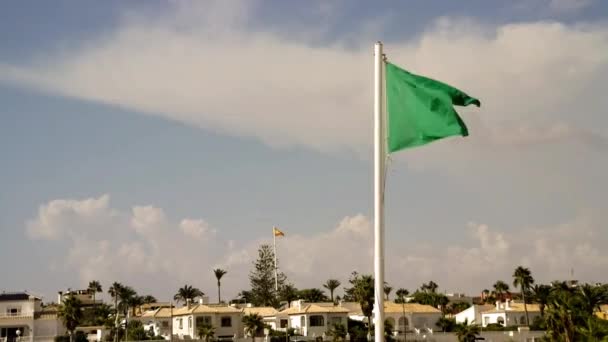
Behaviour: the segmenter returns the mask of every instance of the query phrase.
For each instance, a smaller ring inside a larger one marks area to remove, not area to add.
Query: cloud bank
[[[56,243],[60,237],[68,242],[68,249],[53,262],[64,265],[65,270],[78,273],[82,287],[95,278],[106,284],[117,281],[150,291],[160,298],[169,298],[177,287],[185,283],[194,284],[210,294],[215,293],[215,279],[211,269],[221,267],[229,271],[222,284],[226,297],[233,298],[239,291],[250,287],[247,276],[257,255],[259,244],[271,242],[269,238],[238,242],[221,240],[203,219],[185,219],[180,222],[168,218],[160,207],[148,206],[134,206],[130,212],[123,212],[111,206],[109,195],[80,200],[54,200],[42,205],[37,216],[27,222],[27,233],[30,238],[43,240],[39,243]],[[543,227],[520,227],[508,234],[484,224],[470,223],[468,227],[468,238],[460,244],[432,241],[414,243],[406,241],[404,246],[397,248],[389,247],[386,252],[387,280],[396,287],[406,287],[412,290],[431,278],[439,283],[443,290],[476,293],[499,279],[509,282],[513,269],[520,264],[530,267],[538,281],[547,282],[561,277],[568,278],[570,268],[574,268],[578,278],[584,281],[604,281],[608,270],[608,254],[603,247],[608,241],[596,216],[589,213],[562,224]],[[278,239],[278,251],[281,269],[297,287],[319,287],[328,278],[338,278],[346,285],[349,274],[354,270],[366,273],[372,273],[372,257],[373,235],[370,220],[361,214],[345,217],[333,227],[317,234],[299,234],[286,231],[286,237]]]

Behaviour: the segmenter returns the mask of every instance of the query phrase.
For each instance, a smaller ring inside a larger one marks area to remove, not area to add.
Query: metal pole
[[[374,59],[374,67],[375,71],[374,80],[374,236],[375,240],[374,257],[375,289],[375,307],[374,311],[375,325],[375,341],[378,342],[384,341],[384,230],[384,200],[383,196],[385,160],[385,149],[383,117],[383,96],[382,92],[383,88],[383,68],[384,64],[383,60],[382,45],[381,41],[375,44]]]

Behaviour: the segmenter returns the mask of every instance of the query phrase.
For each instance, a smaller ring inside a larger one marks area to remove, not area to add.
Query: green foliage
[[[128,322],[127,331],[127,339],[131,341],[139,341],[148,340],[150,337],[148,333],[144,330],[143,325],[140,321],[133,320]]]
[[[81,302],[73,296],[69,296],[64,299],[61,305],[58,310],[58,316],[62,321],[68,332],[73,335],[76,328],[81,322],[83,318],[83,314]]]
[[[297,300],[299,296],[299,290],[296,288],[291,284],[286,284],[280,288],[279,291],[279,297],[281,301],[287,301],[288,304],[295,300]]]
[[[197,334],[199,338],[199,339],[203,339],[207,342],[210,340],[208,339],[213,339],[215,335],[215,328],[212,326],[208,324],[202,324],[198,326],[197,330]]]
[[[195,298],[204,296],[204,293],[199,289],[187,284],[185,284],[182,288],[178,289],[178,291],[174,296],[174,300],[179,303],[180,302],[186,303],[189,300],[193,302]]]
[[[445,309],[448,303],[449,303],[449,299],[444,294],[434,292],[430,292],[416,291],[413,295],[411,301],[413,303],[417,303],[432,306],[436,308],[441,308],[445,314]]]
[[[450,314],[454,315],[463,311],[467,309],[471,306],[469,303],[465,302],[451,302],[447,305],[446,310],[446,314]]]
[[[519,286],[521,291],[521,295],[524,302],[524,306],[526,321],[526,325],[529,325],[529,317],[527,309],[526,298],[526,293],[534,282],[530,269],[520,266],[515,269],[513,276],[514,280],[513,281],[513,286]]]
[[[363,322],[354,320],[348,319],[347,326],[348,332],[352,341],[367,341],[368,328],[367,328]]]
[[[509,289],[509,285],[505,282],[501,280],[498,280],[493,286],[494,290],[492,291],[492,295],[495,299],[500,301],[504,301],[508,295],[510,295]]]
[[[480,332],[480,327],[477,325],[469,325],[467,321],[463,322],[465,323],[460,323],[455,326],[454,330],[458,339],[458,341],[463,342],[472,342],[476,341],[476,337]]]
[[[250,302],[257,306],[278,306],[277,294],[275,290],[275,257],[274,252],[271,246],[267,244],[262,244],[258,250],[258,257],[254,264],[254,268],[250,272],[249,277],[252,297]],[[278,280],[278,288],[281,289],[284,285],[286,281],[286,276],[280,271],[277,278]]]
[[[347,333],[347,328],[342,324],[334,324],[328,332],[328,334],[332,339],[333,342],[344,341],[346,337]]]
[[[262,334],[265,327],[265,325],[263,321],[263,317],[258,314],[251,314],[243,316],[242,321],[244,326],[244,330],[247,335],[251,336],[253,342],[255,337]]]
[[[385,282],[384,286],[383,291],[385,295],[385,298],[387,301],[390,300],[390,293],[392,292],[393,288]]]
[[[404,303],[406,302],[405,298],[409,295],[409,291],[408,290],[403,288],[399,288],[396,292],[397,299],[396,297],[395,303]]]
[[[330,291],[330,298],[333,303],[334,301],[334,292],[341,284],[342,283],[338,280],[334,279],[328,279],[324,285],[322,286]]]
[[[226,271],[218,268],[213,270],[215,276],[217,280],[218,292],[218,303],[221,303],[221,278],[228,272]]]
[[[348,301],[355,301],[359,303],[363,314],[368,319],[369,325],[368,331],[371,331],[371,318],[375,300],[374,297],[374,278],[370,275],[360,275],[356,272],[353,272],[349,280],[351,287],[346,289],[344,298]]]
[[[457,324],[454,318],[440,317],[438,321],[436,322],[436,326],[439,328],[444,332],[453,332]]]
[[[307,302],[325,302],[329,301],[329,299],[322,290],[321,290],[317,288],[309,288],[311,289],[307,289],[299,290],[297,294],[299,299],[301,299]]]

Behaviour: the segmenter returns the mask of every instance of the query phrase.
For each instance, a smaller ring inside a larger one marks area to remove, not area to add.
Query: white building
[[[170,339],[171,335],[171,308],[166,308],[162,307],[154,310],[150,310],[146,311],[140,316],[134,319],[141,321],[143,326],[144,330],[150,333],[155,336],[161,336],[166,339]]]
[[[409,303],[401,304],[390,301],[386,301],[384,306],[385,308],[385,320],[393,326],[394,330],[401,332],[406,331],[427,331],[431,332],[437,328],[436,323],[442,315],[440,310],[429,305],[425,305],[416,303]]]
[[[65,330],[61,322],[57,317],[56,307],[43,308],[41,298],[22,292],[8,293],[4,292],[0,294],[0,341],[4,342],[29,341],[53,341],[55,336],[64,334]]]
[[[500,302],[496,302],[496,306],[486,311],[482,312],[482,326],[485,327],[489,324],[499,324],[505,326],[517,326],[526,324],[526,317],[523,302],[513,302],[508,300],[504,303]],[[536,317],[540,317],[540,309],[538,304],[527,304],[527,309],[529,317],[530,323],[532,323]]]
[[[275,308],[271,307],[257,307],[247,306],[242,309],[243,315],[258,314],[263,318],[265,324],[269,326],[274,330],[279,330],[284,331],[287,326],[287,318],[283,321],[277,319],[278,312]]]
[[[467,322],[470,325],[476,324],[477,325],[482,325],[482,313],[491,310],[495,307],[492,305],[485,304],[483,305],[474,305],[460,312],[455,315],[455,319],[457,323],[463,323]]]
[[[242,310],[231,306],[223,305],[215,305],[195,304],[173,309],[172,328],[173,335],[179,338],[186,339],[198,338],[197,328],[204,324],[209,324],[215,328],[215,338],[232,339],[234,336],[239,337],[243,337],[243,329],[241,320],[242,314]]]
[[[95,300],[93,293],[88,290],[73,290],[69,289],[65,291],[59,291],[58,294],[57,304],[61,305],[66,298],[72,297],[79,300],[83,307],[92,306],[97,303],[102,303],[102,300]]]
[[[341,305],[335,305],[332,303],[306,303],[302,299],[294,302],[290,307],[278,313],[279,329],[294,328],[301,336],[314,337],[320,337],[334,326],[334,324],[340,324],[346,327],[347,325],[349,310]]]

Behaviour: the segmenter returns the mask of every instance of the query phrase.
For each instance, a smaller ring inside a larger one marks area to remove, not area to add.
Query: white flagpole
[[[278,297],[278,272],[277,259],[276,240],[275,227],[273,227],[273,236],[274,256],[274,265],[275,271],[275,292]]]
[[[374,67],[375,71],[374,80],[374,239],[375,237],[374,260],[375,296],[374,320],[375,322],[375,342],[384,342],[384,200],[383,195],[385,160],[385,147],[383,117],[382,104],[383,106],[383,98],[382,94],[383,86],[383,63],[382,42],[375,43],[374,60]]]

